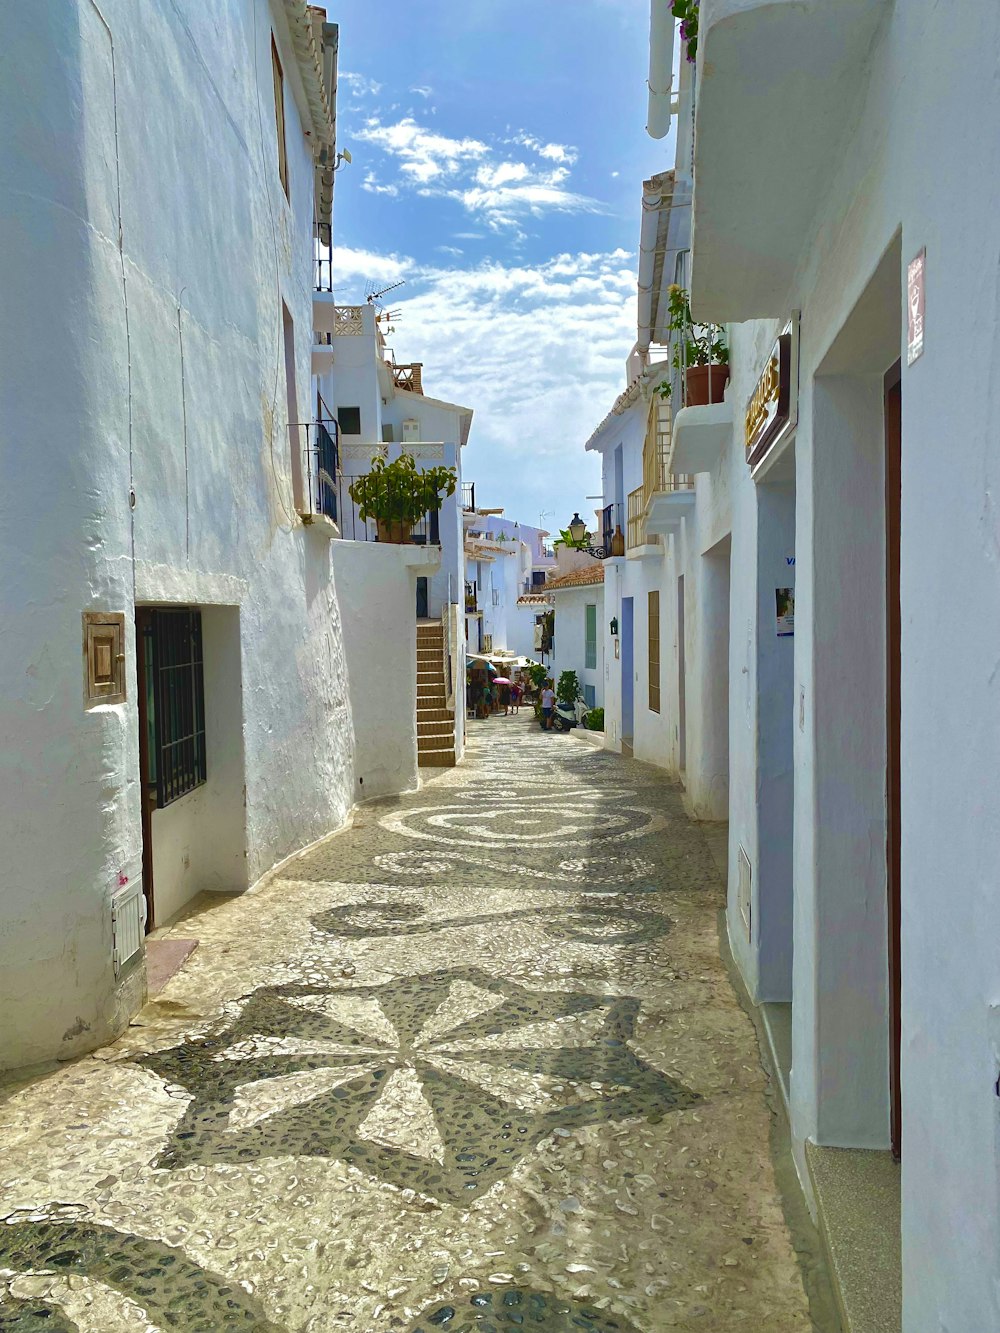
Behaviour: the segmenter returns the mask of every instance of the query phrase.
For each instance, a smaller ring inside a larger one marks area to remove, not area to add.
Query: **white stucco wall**
[[[342,822],[352,800],[351,731],[341,628],[327,539],[304,529],[295,514],[283,382],[281,301],[294,319],[298,419],[308,420],[311,332],[312,164],[298,109],[298,79],[281,12],[260,0],[218,12],[195,3],[103,1],[110,34],[92,4],[43,1],[5,15],[0,110],[7,130],[0,151],[0,184],[9,203],[0,224],[6,278],[0,334],[7,484],[0,502],[0,528],[8,577],[1,659],[8,684],[0,708],[4,761],[0,840],[5,850],[0,967],[0,1065],[20,1065],[93,1047],[120,1029],[141,997],[141,977],[116,986],[111,964],[110,898],[121,877],[141,874],[133,607],[137,601],[239,607],[246,809],[245,878],[250,883],[284,856]],[[127,702],[85,712],[81,678],[81,612],[122,610],[126,617]],[[290,204],[278,182],[271,92],[271,26],[284,53]],[[190,888],[222,886],[230,875],[214,861],[193,873]]]
[[[417,575],[433,576],[440,555],[433,549],[384,543],[338,541],[332,547],[338,603],[346,625],[345,646],[354,742],[353,764],[355,796],[358,801],[409,790],[417,786],[416,681],[416,628],[413,611]]]
[[[819,165],[826,193],[813,199],[786,305],[802,310],[801,400],[796,443],[796,632],[794,642],[794,1002],[792,1109],[795,1138],[883,1146],[888,1142],[885,922],[885,838],[881,493],[881,374],[903,350],[903,286],[907,261],[927,247],[925,353],[902,373],[902,1148],[903,1327],[906,1333],[1000,1327],[996,1011],[1000,970],[995,943],[1000,923],[994,868],[1000,854],[1000,796],[995,775],[1000,610],[994,514],[997,328],[996,257],[1000,244],[995,188],[1000,152],[995,136],[969,135],[968,124],[993,124],[999,111],[1000,10],[971,6],[959,31],[933,0],[885,8],[833,156]],[[746,208],[733,209],[743,265],[766,246]],[[741,406],[755,371],[742,378],[736,356],[734,381]],[[780,14],[766,44],[780,55]],[[738,348],[767,339],[751,329]],[[725,108],[727,124],[742,114],[735,103]],[[948,89],[947,96],[928,98],[928,87]]]
[[[552,590],[555,609],[555,649],[552,660],[551,675],[557,685],[560,672],[571,670],[577,673],[581,686],[592,685],[595,691],[595,707],[604,707],[604,641],[601,628],[604,617],[604,588],[602,584]],[[596,605],[597,643],[597,659],[595,668],[586,668],[586,618],[585,609],[588,604]]]

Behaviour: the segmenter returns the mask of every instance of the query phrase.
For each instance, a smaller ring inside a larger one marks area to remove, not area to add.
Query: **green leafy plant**
[[[588,712],[585,719],[586,727],[588,730],[603,731],[605,726],[604,717],[604,707],[595,707]]]
[[[679,336],[674,342],[672,363],[675,368],[684,369],[694,366],[729,364],[729,350],[724,329],[720,326],[712,324],[695,324],[692,318],[688,292],[678,284],[671,284],[668,289],[668,329]],[[666,395],[660,385],[661,398],[669,396],[669,389]]]
[[[562,530],[561,528],[559,537],[553,540],[552,544],[553,548],[557,547],[561,545],[574,550],[586,550],[587,545],[591,535],[587,532],[580,541],[575,541],[568,529]]]
[[[671,12],[674,17],[681,20],[679,33],[681,40],[686,44],[686,58],[691,64],[696,60],[699,19],[699,0],[671,0]]]
[[[556,695],[558,702],[568,705],[573,705],[578,699],[582,698],[582,692],[576,671],[567,670],[561,673],[556,688]]]
[[[412,527],[428,513],[440,511],[445,498],[453,494],[457,485],[457,472],[453,467],[441,466],[418,470],[413,456],[405,452],[390,464],[380,452],[374,455],[369,473],[355,479],[349,487],[350,496],[359,507],[359,517],[364,522],[370,518],[385,524],[404,524]]]
[[[540,690],[544,685],[548,677],[548,673],[547,668],[540,664],[536,664],[528,667],[527,672],[533,686],[536,690]]]

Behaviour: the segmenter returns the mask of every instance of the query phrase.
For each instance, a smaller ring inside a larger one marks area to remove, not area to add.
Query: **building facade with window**
[[[502,511],[469,507],[464,510],[466,569],[466,611],[470,651],[495,651],[538,659],[535,629],[539,609],[537,604],[521,600],[543,587],[549,572],[555,568],[555,557],[546,543],[547,531],[505,517]]]
[[[800,1182],[832,1252],[839,1297],[853,1327],[860,1305],[903,1333],[1000,1327],[997,1093],[1000,970],[994,945],[1000,911],[994,885],[1000,825],[995,767],[998,594],[994,503],[997,212],[993,198],[999,152],[995,136],[968,136],[968,126],[997,119],[1000,12],[975,5],[958,29],[932,0],[842,5],[703,0],[696,63],[681,62],[673,213],[691,220],[690,256],[679,256],[695,319],[727,326],[732,376],[723,401],[674,411],[667,467],[696,477],[695,506],[679,537],[704,560],[729,533],[729,945],[768,1034]],[[688,659],[688,679],[719,680],[704,656]],[[650,88],[669,88],[668,70],[651,70]],[[860,1240],[872,1265],[846,1258]]]
[[[0,368],[7,446],[0,540],[6,571],[2,722],[4,765],[0,834],[4,855],[0,910],[0,1068],[74,1056],[118,1033],[144,999],[143,929],[170,920],[197,892],[241,892],[287,855],[342,824],[354,799],[354,735],[346,688],[344,637],[327,535],[311,519],[306,442],[297,427],[313,419],[310,398],[314,221],[330,221],[337,29],[299,0],[256,0],[207,12],[192,0],[42,2],[5,12],[0,99],[5,127],[0,173],[9,205],[0,221],[6,270]],[[58,330],[60,374],[50,373],[54,331]]]
[[[554,640],[551,673],[556,683],[563,671],[573,671],[577,674],[584,702],[591,708],[605,706],[605,642],[603,631],[605,616],[605,570],[602,562],[586,556],[587,563],[549,579],[545,586],[546,595],[551,598],[554,609]]]

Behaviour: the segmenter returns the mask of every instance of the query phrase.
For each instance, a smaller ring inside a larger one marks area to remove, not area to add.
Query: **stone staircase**
[[[454,710],[447,705],[443,650],[443,633],[441,622],[428,620],[417,622],[417,738],[419,767],[450,767],[455,765],[455,725]]]

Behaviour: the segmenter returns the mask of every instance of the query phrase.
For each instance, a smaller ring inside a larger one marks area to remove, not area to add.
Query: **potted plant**
[[[379,541],[401,544],[409,541],[412,529],[427,513],[440,511],[444,498],[456,492],[457,472],[453,467],[441,466],[418,470],[413,456],[405,452],[390,464],[382,453],[374,455],[370,472],[355,479],[349,487],[349,494],[358,507],[361,521],[375,520]]]
[[[558,702],[572,706],[583,696],[577,673],[571,670],[561,671],[556,687],[556,695]]]
[[[687,406],[695,406],[722,402],[725,386],[729,378],[729,350],[724,329],[714,324],[695,324],[692,318],[688,292],[677,284],[671,284],[668,290],[668,327],[675,336],[672,363],[674,367],[685,371]]]
[[[680,39],[685,43],[687,62],[695,63],[697,51],[699,10],[700,0],[671,0],[671,12],[674,17],[681,20],[679,32]]]

